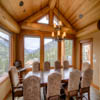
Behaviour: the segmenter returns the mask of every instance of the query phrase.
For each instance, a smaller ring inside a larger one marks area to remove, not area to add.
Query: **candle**
[[[54,32],[52,32],[52,37],[54,37]]]
[[[60,36],[60,31],[57,31],[57,35]]]

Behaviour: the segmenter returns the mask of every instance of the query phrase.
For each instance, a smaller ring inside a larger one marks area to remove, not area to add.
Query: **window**
[[[82,45],[82,60],[83,62],[82,63],[86,62],[90,63],[91,61],[91,45],[89,44],[84,44],[86,45]]]
[[[4,75],[8,70],[9,64],[10,58],[9,60],[10,56],[10,36],[11,35],[7,34],[8,33],[4,31],[0,31],[0,76]]]
[[[33,62],[36,61],[40,61],[40,38],[36,37],[25,37],[24,40],[24,61],[25,67],[31,67]]]
[[[72,65],[72,57],[73,53],[72,55],[73,51],[73,40],[64,40],[63,45],[63,61],[66,60],[68,60],[70,65]]]
[[[44,61],[49,61],[52,67],[53,65],[54,67],[54,62],[57,60],[58,56],[57,57],[58,53],[57,50],[58,52],[57,48],[58,50],[58,45],[57,41],[53,40],[55,39],[51,39],[47,38],[49,39],[45,38],[44,41],[44,55],[45,53],[44,57]]]
[[[93,65],[93,39],[91,38],[92,39],[82,40],[80,42],[80,68],[81,70],[83,66],[81,65],[85,62],[87,62],[91,64],[91,69]]]
[[[57,17],[55,16],[54,15],[53,22],[54,24],[58,25],[59,23],[59,21]]]
[[[47,15],[41,18],[41,19],[36,22],[44,24],[49,24],[49,16]]]

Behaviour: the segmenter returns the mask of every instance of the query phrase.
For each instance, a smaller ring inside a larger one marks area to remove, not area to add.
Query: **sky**
[[[2,37],[8,40],[9,40],[9,36],[6,34],[2,32],[0,32],[0,37]]]
[[[26,49],[36,50],[36,49],[40,48],[40,38],[36,37],[37,38],[31,37],[25,37],[24,40],[25,45],[24,43]],[[44,44],[46,44],[52,41],[54,39],[44,39]]]

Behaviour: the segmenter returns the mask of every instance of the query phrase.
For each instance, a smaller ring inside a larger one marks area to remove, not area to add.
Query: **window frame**
[[[70,40],[72,41],[72,65],[68,65],[71,67],[75,67],[75,40],[74,39],[70,39],[67,38],[63,40]],[[64,60],[62,54],[61,57],[62,55],[61,62],[63,66],[63,62]],[[64,42],[65,41],[63,41],[63,42]],[[65,49],[65,48],[64,47],[64,49]],[[63,52],[63,51],[62,50],[62,52]]]
[[[80,52],[79,50],[80,54],[80,60],[79,58],[80,66],[80,71],[82,68],[82,45],[86,44],[90,44],[91,46],[91,61],[90,59],[91,65],[92,70],[93,68],[93,38],[88,38],[90,39],[80,40]]]
[[[30,35],[25,35],[23,41],[25,38],[25,37],[34,38],[39,38],[40,40],[40,63],[41,61],[41,37],[40,36]],[[24,58],[23,56],[24,60],[24,68],[25,66],[25,49],[24,52]],[[24,42],[24,50],[25,48],[25,40]],[[28,68],[29,68],[29,67],[28,66]]]
[[[59,48],[58,50],[59,46],[59,42],[57,40],[57,60],[59,60]],[[49,37],[44,37],[44,40],[47,39],[53,39],[55,38]],[[45,43],[44,45],[44,60],[45,58]],[[50,66],[52,70],[54,67],[54,66]],[[44,41],[44,42],[45,42],[46,41]],[[45,60],[44,61],[45,63]],[[61,60],[60,59],[60,61],[61,61]]]
[[[13,53],[11,45],[12,41],[12,36],[11,32],[8,31],[2,28],[0,28],[0,32],[4,33],[4,34],[8,35],[9,39],[9,59],[8,64],[9,62],[8,68],[9,70],[9,66],[10,68],[12,58],[11,57],[12,53]],[[0,77],[1,78],[3,78],[3,80],[1,80],[1,82],[6,79],[7,79],[8,75],[8,73],[6,71],[4,75],[3,73]]]

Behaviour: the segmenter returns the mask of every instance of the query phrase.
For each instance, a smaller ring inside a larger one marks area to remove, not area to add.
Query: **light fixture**
[[[53,27],[54,25],[54,30],[56,31],[52,32],[52,37],[56,40],[60,41],[65,39],[66,35],[66,32],[64,32],[61,30],[63,26],[61,21],[59,21],[58,25],[54,24]]]
[[[53,24],[54,28],[54,32],[52,32],[52,37],[56,40],[60,41],[65,39],[66,35],[66,32],[62,30],[63,25],[61,21],[59,21],[57,26],[54,22],[54,26]],[[59,6],[59,0],[58,1],[58,6]],[[60,13],[57,14],[60,15]],[[59,7],[58,7],[58,8],[59,8]]]

